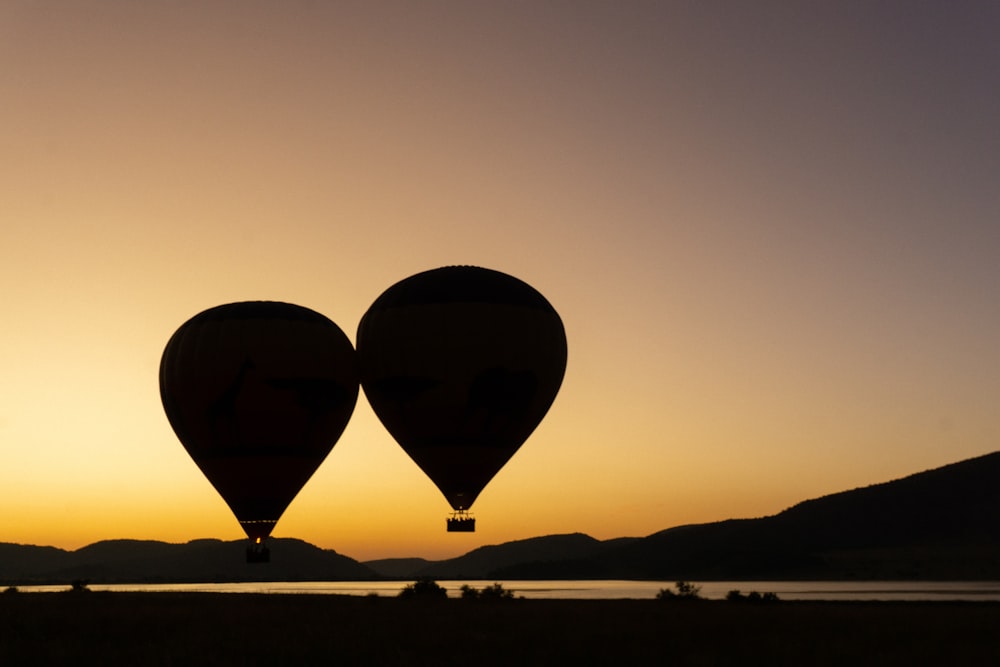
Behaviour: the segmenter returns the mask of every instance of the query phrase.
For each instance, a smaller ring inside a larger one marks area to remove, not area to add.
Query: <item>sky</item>
[[[677,525],[774,514],[805,499],[903,476],[998,450],[1000,378],[1000,4],[988,1],[703,2],[485,1],[368,2],[0,0],[0,288],[5,305],[0,340],[0,541],[78,548],[101,539],[240,539],[240,525],[176,439],[161,407],[157,371],[166,340],[190,316],[222,302],[284,300],[320,311],[354,339],[362,314],[383,290],[409,275],[444,265],[471,264],[503,271],[534,285],[561,313],[570,355],[562,388],[543,423],[476,501],[477,533],[447,534],[445,499],[380,425],[362,394],[342,438],[278,523],[274,536],[302,539],[360,560],[393,557],[450,558],[479,546],[554,533],[583,532],[600,539],[645,535]]]

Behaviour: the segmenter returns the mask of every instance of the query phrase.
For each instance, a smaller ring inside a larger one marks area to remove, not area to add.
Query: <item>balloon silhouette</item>
[[[451,266],[427,271],[407,278],[387,289],[370,307],[359,324],[357,341],[362,387],[377,416],[397,442],[438,487],[455,512],[448,521],[448,531],[473,531],[476,523],[467,512],[486,485],[522,445],[543,418],[559,390],[568,357],[564,326],[550,303],[530,285],[501,272],[470,266]]]
[[[288,505],[328,454],[350,420],[359,390],[356,354],[348,338],[336,324],[315,311],[289,303],[260,301],[220,305],[197,314],[178,329],[167,343],[160,364],[160,393],[167,418],[184,447],[233,512],[252,542],[247,552],[248,561],[266,561],[269,555],[263,543]]]

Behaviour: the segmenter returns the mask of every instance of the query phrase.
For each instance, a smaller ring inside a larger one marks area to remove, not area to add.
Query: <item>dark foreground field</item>
[[[653,665],[1000,665],[1000,603],[841,603],[785,602],[758,605],[721,601],[420,600],[315,595],[66,592],[0,594],[0,665],[106,664],[125,665],[277,665],[310,664],[435,665]]]

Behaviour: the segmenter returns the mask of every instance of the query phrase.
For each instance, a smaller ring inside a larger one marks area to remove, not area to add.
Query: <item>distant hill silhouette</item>
[[[183,544],[127,540],[103,541],[71,552],[55,548],[0,543],[0,584],[61,583],[84,578],[94,583],[272,581],[405,579],[425,575],[441,579],[571,579],[604,578],[669,580],[754,579],[1000,579],[1000,456],[998,452],[884,483],[805,501],[773,516],[676,527],[641,538],[623,538],[601,541],[583,534],[552,535],[481,547],[455,559],[434,562],[419,558],[378,560],[363,563],[295,539],[272,539],[272,563],[265,565],[246,565],[243,541],[198,540]]]
[[[618,545],[632,543],[640,538],[620,538],[603,542],[581,533],[531,538],[493,546],[480,547],[460,557],[445,561],[432,562],[410,573],[409,576],[429,576],[442,579],[476,579],[496,577],[498,572],[511,571],[521,568],[528,568],[534,573],[532,578],[580,578],[587,574],[574,566],[578,561],[590,559]]]
[[[771,517],[681,527],[662,531],[590,561],[600,575],[662,578],[775,578],[834,579],[855,578],[1000,579],[1000,453],[994,453],[893,481],[808,500]]]
[[[422,558],[390,558],[369,561],[365,561],[363,564],[371,569],[381,576],[388,578],[410,578],[414,576],[414,573],[418,572],[433,564],[433,562]]]
[[[641,538],[622,538],[602,542],[581,534],[542,537],[478,549],[458,558],[429,564],[409,572],[409,576],[429,575],[439,578],[548,579],[571,578],[676,579],[1000,579],[1000,451],[889,482],[804,501],[774,516],[755,519],[738,519],[672,528]]]
[[[272,553],[272,562],[267,564],[246,564],[245,559],[245,541],[196,540],[183,544],[171,544],[155,541],[121,540],[102,541],[74,551],[66,551],[50,547],[40,547],[0,543],[0,584],[61,583],[79,579],[97,583],[218,582],[251,581],[367,580],[379,578],[376,573],[352,559],[296,539],[274,538],[269,541]]]

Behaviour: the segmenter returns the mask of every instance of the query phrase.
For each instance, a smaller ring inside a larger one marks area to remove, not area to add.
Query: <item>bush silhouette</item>
[[[678,581],[675,585],[676,591],[669,589],[661,589],[655,599],[662,600],[692,600],[701,599],[700,594],[701,587],[685,581]]]
[[[408,585],[401,590],[398,597],[403,598],[419,598],[424,599],[443,598],[447,598],[447,591],[442,587],[431,577],[420,577],[413,583]]]
[[[83,579],[76,579],[71,582],[70,592],[77,593],[89,592],[90,590],[88,586],[89,584],[89,580]]]
[[[748,594],[744,595],[738,590],[731,590],[726,597],[726,601],[757,603],[772,603],[780,600],[777,594],[770,592],[766,592],[762,594],[756,591],[752,591]]]
[[[462,599],[481,599],[485,600],[514,599],[514,591],[505,589],[501,583],[497,582],[480,590],[475,588],[468,584],[464,584],[461,588],[461,595]]]

